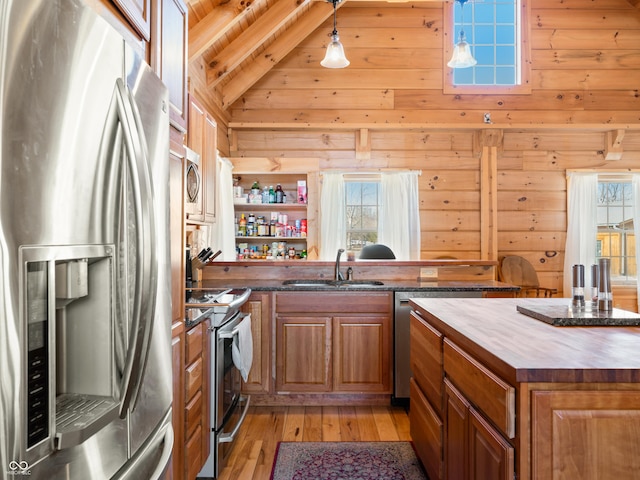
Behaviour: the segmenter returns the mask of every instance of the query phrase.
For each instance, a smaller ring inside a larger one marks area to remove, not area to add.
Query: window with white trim
[[[527,0],[468,0],[463,6],[457,0],[445,8],[445,81],[444,89],[446,93],[460,92],[507,93],[526,93],[530,91],[529,80],[529,61],[527,19],[529,10]],[[452,69],[446,65],[452,54],[454,45],[458,40],[461,28],[463,30],[477,64],[471,67]]]
[[[635,283],[637,278],[637,269],[634,226],[634,203],[632,181],[630,175],[598,175],[597,204],[597,235],[596,258],[611,258],[611,275],[613,283]]]
[[[378,231],[378,217],[380,205],[380,180],[372,178],[364,179],[345,175],[346,218],[347,251],[359,252],[364,246],[377,243]]]

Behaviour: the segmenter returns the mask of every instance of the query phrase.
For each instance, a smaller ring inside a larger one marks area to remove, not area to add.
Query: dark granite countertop
[[[255,291],[380,291],[479,291],[502,292],[516,292],[521,289],[516,286],[490,280],[470,281],[433,281],[423,282],[415,280],[381,280],[383,285],[368,285],[356,284],[347,286],[319,285],[286,285],[282,283],[288,279],[278,280],[252,280],[248,279],[238,280],[224,279],[226,280],[205,280],[194,284],[192,288],[197,289],[242,288],[248,287]]]

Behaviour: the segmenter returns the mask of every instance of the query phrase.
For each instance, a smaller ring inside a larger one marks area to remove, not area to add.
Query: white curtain
[[[233,165],[229,160],[218,156],[218,173],[219,177],[217,197],[217,220],[214,229],[215,233],[210,244],[214,251],[220,250],[223,252],[215,259],[222,261],[231,261],[236,259],[233,188],[233,182],[232,175]]]
[[[381,174],[381,205],[378,222],[378,243],[386,245],[391,249],[399,260],[420,260],[420,226],[418,180],[419,172],[390,172]]]
[[[345,185],[343,173],[330,173],[328,172],[323,174],[323,180],[321,196],[320,209],[321,217],[320,221],[322,226],[321,230],[319,250],[319,260],[334,260],[338,249],[342,248],[346,248],[346,223],[345,200]]]
[[[633,214],[634,222],[633,220],[635,240],[636,274],[638,305],[638,310],[640,313],[640,276],[637,269],[640,262],[640,241],[637,240],[640,239],[640,174],[632,174],[633,202],[634,207]]]
[[[565,253],[563,283],[563,293],[564,297],[570,297],[572,292],[572,266],[578,264],[584,265],[586,274],[585,283],[588,288],[592,285],[589,273],[596,259],[597,233],[597,193],[598,177],[597,173],[575,172],[570,172],[567,179],[568,183],[568,190],[567,231]]]

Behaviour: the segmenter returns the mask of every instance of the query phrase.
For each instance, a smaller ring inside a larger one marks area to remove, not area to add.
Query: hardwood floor
[[[251,407],[233,450],[228,463],[219,476],[219,480],[269,480],[278,441],[410,441],[408,414],[403,407],[383,406],[307,406],[272,407],[259,406]]]

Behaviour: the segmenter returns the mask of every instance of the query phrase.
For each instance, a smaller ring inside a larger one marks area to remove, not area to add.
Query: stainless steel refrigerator
[[[168,95],[165,86],[113,28],[79,0],[0,0],[0,479],[157,479],[168,469],[173,441],[171,422],[172,392],[168,200]]]

